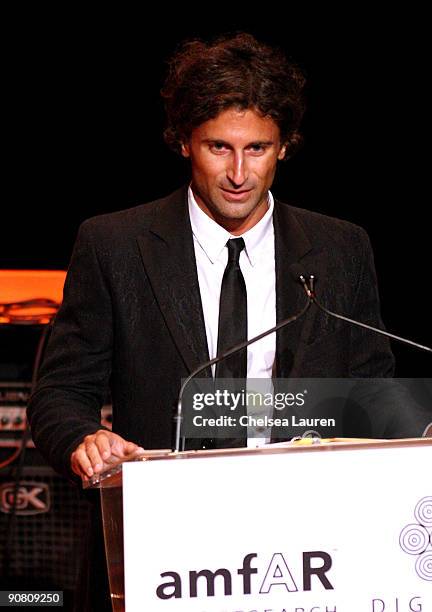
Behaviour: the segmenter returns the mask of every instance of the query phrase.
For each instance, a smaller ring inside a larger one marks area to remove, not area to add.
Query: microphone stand
[[[302,272],[298,277],[304,287],[306,294],[310,299],[320,310],[333,317],[380,334],[397,341],[407,344],[424,351],[432,353],[432,348],[420,344],[408,339],[393,334],[386,331],[352,319],[342,315],[333,312],[329,310],[320,303],[317,298],[314,289],[315,275],[309,275],[309,286]]]
[[[218,356],[205,362],[199,366],[186,378],[181,387],[178,398],[176,413],[174,418],[175,426],[175,441],[173,451],[176,453],[180,452],[181,438],[181,426],[183,418],[182,411],[182,399],[184,391],[188,383],[198,374],[207,368],[221,361],[242,350],[250,345],[271,334],[302,317],[308,310],[312,303],[311,296],[307,294],[307,302],[301,311],[294,315],[288,318],[283,320],[270,329],[265,331],[251,339],[240,343],[227,350]],[[184,445],[184,437],[183,439],[183,447]]]

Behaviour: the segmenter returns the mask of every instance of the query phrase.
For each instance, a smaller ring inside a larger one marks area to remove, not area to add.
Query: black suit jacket
[[[28,409],[34,441],[49,462],[58,470],[69,474],[70,454],[84,436],[100,428],[100,408],[110,384],[113,403],[113,430],[147,448],[170,447],[172,438],[172,414],[182,378],[208,357],[207,345],[187,202],[187,188],[182,188],[168,197],[124,211],[92,218],[82,224],[74,249],[64,291],[64,300],[55,322],[36,389]],[[332,310],[380,327],[379,301],[372,253],[366,232],[353,224],[276,202],[274,212],[276,267],[276,304],[278,321],[300,310],[306,301],[303,290],[290,273],[290,265],[297,262],[317,277],[317,289],[321,302]],[[276,373],[277,377],[385,377],[393,374],[393,358],[386,339],[328,317],[313,307],[303,319],[281,330],[277,335]]]

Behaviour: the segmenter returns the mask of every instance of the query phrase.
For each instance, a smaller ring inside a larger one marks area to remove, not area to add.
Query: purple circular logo
[[[428,496],[419,500],[414,509],[414,517],[417,521],[417,524],[408,524],[401,531],[399,539],[400,546],[405,553],[418,556],[415,566],[417,575],[422,579],[428,581],[432,581],[432,496]]]

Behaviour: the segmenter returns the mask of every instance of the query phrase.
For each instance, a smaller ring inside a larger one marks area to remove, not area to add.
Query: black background
[[[161,197],[186,182],[189,167],[165,146],[162,139],[163,113],[159,92],[165,74],[166,60],[182,39],[242,29],[284,49],[307,72],[309,109],[304,122],[305,146],[293,160],[281,165],[273,190],[276,196],[295,204],[361,224],[369,233],[374,249],[382,299],[383,316],[388,329],[426,344],[432,341],[429,323],[429,171],[430,110],[427,16],[403,8],[379,15],[373,10],[319,10],[306,3],[300,15],[295,3],[287,2],[281,10],[269,6],[245,7],[238,16],[229,5],[202,5],[194,9],[172,10],[167,4],[164,17],[147,14],[143,4],[138,13],[119,14],[117,9],[93,14],[33,8],[4,20],[6,37],[3,109],[5,171],[0,252],[0,268],[66,268],[79,224],[86,218]],[[395,344],[399,376],[430,376],[431,356]]]

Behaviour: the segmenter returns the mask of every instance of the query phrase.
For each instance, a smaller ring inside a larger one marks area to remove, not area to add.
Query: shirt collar
[[[207,256],[209,260],[213,263],[221,257],[224,248],[228,240],[239,236],[233,236],[226,230],[207,215],[198,205],[190,186],[188,192],[188,203],[189,213],[193,235]],[[273,236],[273,222],[272,218],[274,206],[274,199],[270,191],[268,193],[268,209],[260,221],[250,229],[240,236],[245,240],[245,248],[246,254],[252,266],[254,266],[258,259],[260,250],[263,246],[266,239]]]

